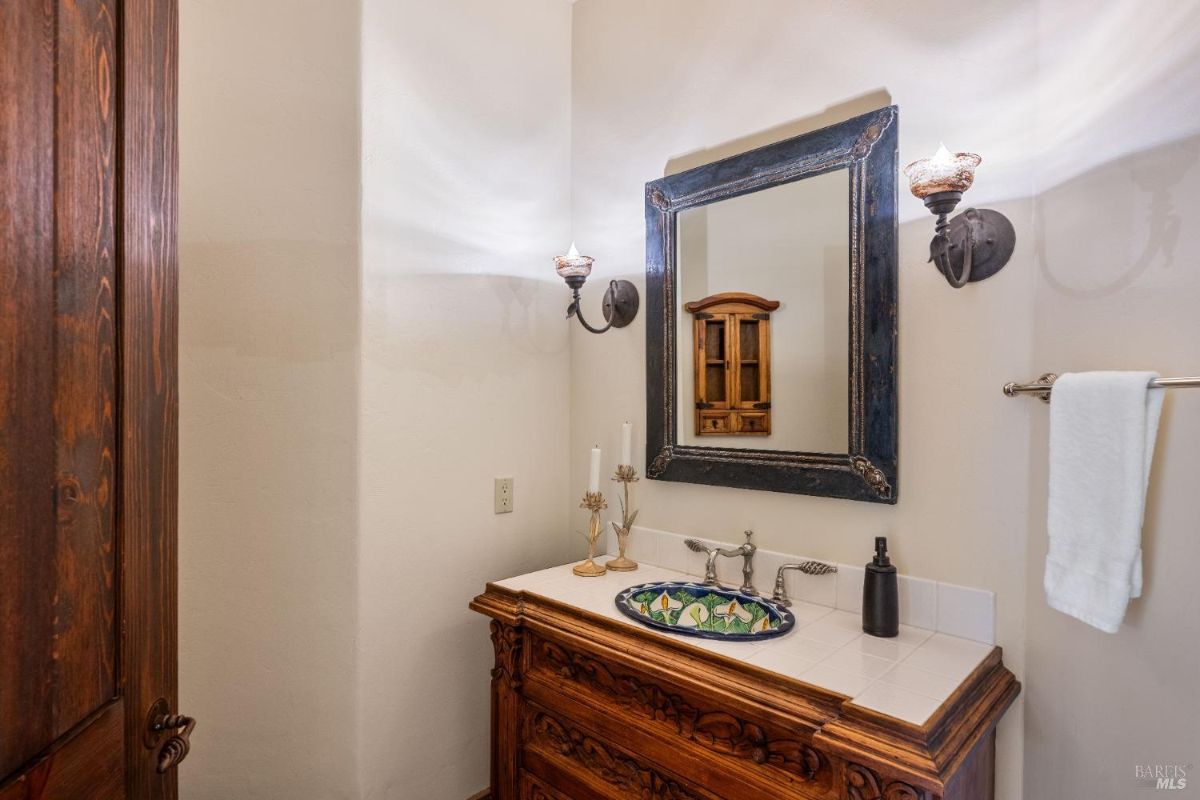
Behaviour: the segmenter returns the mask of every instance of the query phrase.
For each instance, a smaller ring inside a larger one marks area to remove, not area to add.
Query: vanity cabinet
[[[848,698],[617,620],[533,594],[492,584],[470,606],[489,617],[496,661],[492,671],[491,800],[872,800],[991,800],[993,793],[995,726],[1020,689],[995,648],[923,727],[854,706]]]
[[[683,306],[693,317],[693,347],[695,398],[695,429],[698,436],[712,435],[729,436],[746,435],[768,436],[771,432],[770,315],[781,304],[752,294],[731,292],[710,296]]]

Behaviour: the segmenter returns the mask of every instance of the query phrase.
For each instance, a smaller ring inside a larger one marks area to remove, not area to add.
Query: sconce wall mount
[[[623,328],[632,322],[639,310],[640,298],[636,287],[631,281],[619,279],[611,280],[602,301],[602,312],[606,322],[605,327],[597,328],[588,323],[582,313],[580,292],[590,274],[594,259],[588,256],[579,255],[573,242],[568,255],[555,257],[556,272],[564,279],[572,294],[572,301],[568,307],[566,318],[577,317],[584,328],[591,333],[601,334],[612,328]]]
[[[934,237],[930,244],[930,258],[952,287],[960,288],[971,282],[981,281],[995,274],[1007,264],[1015,248],[1016,236],[1011,222],[1001,213],[988,209],[969,208],[953,218],[948,218],[973,182],[975,168],[983,159],[974,153],[950,153],[942,146],[933,158],[916,161],[905,168],[905,173],[910,179],[911,190],[937,218]]]

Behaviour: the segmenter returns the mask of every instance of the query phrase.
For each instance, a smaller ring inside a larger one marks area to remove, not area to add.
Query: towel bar
[[[1013,397],[1023,394],[1028,394],[1039,398],[1044,402],[1049,403],[1053,384],[1059,375],[1052,373],[1045,373],[1032,383],[1022,384],[1011,382],[1004,385],[1003,391],[1006,396]],[[1174,378],[1161,378],[1152,380],[1149,385],[1155,388],[1174,388],[1195,387],[1200,388],[1200,376],[1190,376]]]

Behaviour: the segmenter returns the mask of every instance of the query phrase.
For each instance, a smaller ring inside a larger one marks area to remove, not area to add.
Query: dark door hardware
[[[158,773],[164,773],[184,760],[190,751],[190,737],[196,725],[196,719],[186,716],[169,713],[169,704],[161,697],[152,707],[148,715],[146,734],[144,740],[147,749],[158,748],[156,769]]]

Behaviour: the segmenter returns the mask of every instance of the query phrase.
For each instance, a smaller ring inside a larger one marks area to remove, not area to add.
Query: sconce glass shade
[[[563,278],[587,278],[590,274],[594,260],[592,257],[579,254],[573,242],[570,251],[565,255],[561,255],[554,258],[556,273]]]
[[[956,192],[961,193],[969,189],[973,182],[975,169],[981,162],[981,157],[975,153],[963,152],[951,154],[942,146],[934,157],[915,161],[904,168],[904,172],[910,181],[910,188],[913,195],[923,200],[931,195],[944,192]]]

